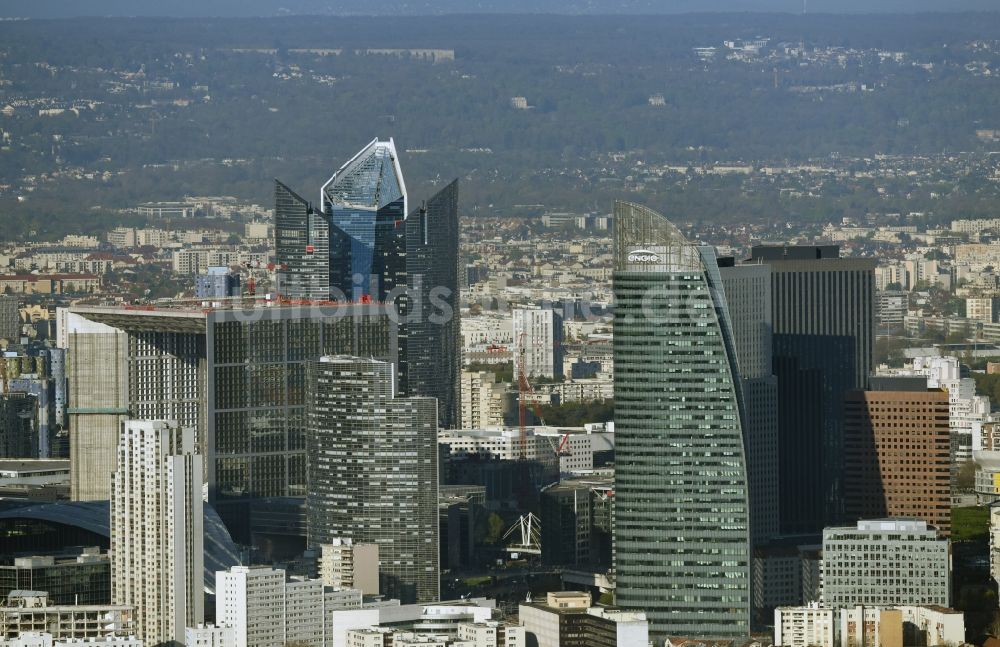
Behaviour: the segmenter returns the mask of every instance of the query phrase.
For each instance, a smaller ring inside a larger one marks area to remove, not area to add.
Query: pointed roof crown
[[[324,203],[368,209],[379,209],[392,202],[402,198],[404,202],[404,214],[407,200],[405,185],[399,164],[397,152],[393,140],[380,141],[377,137],[345,164],[323,185],[321,192]]]

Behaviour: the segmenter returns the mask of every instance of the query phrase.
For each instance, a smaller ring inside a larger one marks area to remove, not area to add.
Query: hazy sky
[[[804,0],[1,0],[0,17],[68,17],[84,15],[145,16],[266,16],[296,14],[390,14],[493,13],[529,12],[606,14],[623,13],[673,13],[707,11],[729,11],[802,12]],[[807,13],[880,12],[890,13],[928,11],[1000,11],[1000,0],[805,0]]]

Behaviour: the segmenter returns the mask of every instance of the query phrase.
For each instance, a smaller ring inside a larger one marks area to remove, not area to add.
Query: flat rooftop
[[[249,321],[309,318],[335,318],[350,315],[377,314],[386,311],[388,305],[376,303],[300,302],[270,301],[261,299],[253,302],[244,299],[225,301],[182,300],[147,306],[78,306],[69,308],[69,312],[90,321],[131,332],[169,332],[204,334],[210,317],[216,321]]]
[[[924,532],[935,529],[928,525],[926,521],[909,518],[886,518],[882,519],[859,520],[855,526],[832,527],[825,529],[824,535],[828,532],[843,532],[847,531],[868,532]]]
[[[607,477],[593,476],[595,477],[565,478],[559,482],[545,489],[546,492],[551,492],[570,491],[588,488],[605,492],[612,492],[614,489],[614,478],[609,476]]]
[[[69,472],[70,468],[70,461],[66,459],[0,459],[0,478],[5,477],[14,477],[23,475],[27,473],[37,473],[41,472],[54,473]]]
[[[516,437],[521,433],[518,427],[491,427],[487,428],[455,429],[440,430],[438,438],[489,438]],[[584,427],[561,427],[538,425],[534,426],[527,426],[526,429],[529,435],[560,437],[567,434],[574,435],[582,435],[606,433],[613,433],[605,429],[589,430]]]

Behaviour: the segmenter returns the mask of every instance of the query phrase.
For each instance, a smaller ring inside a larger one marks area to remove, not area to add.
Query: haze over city
[[[482,1],[232,0],[5,0],[0,18],[0,647],[1000,647],[1000,7],[987,0],[596,0]]]
[[[453,14],[521,14],[525,13],[578,15],[651,14],[681,14],[703,12],[859,13],[980,12],[997,12],[996,3],[989,0],[877,0],[866,2],[858,0],[696,0],[504,0],[421,0],[414,2],[387,1],[376,3],[365,0],[209,0],[202,2],[175,0],[166,3],[152,0],[89,0],[83,3],[70,0],[45,0],[41,2],[28,2],[24,0],[7,0],[0,9],[0,16],[46,18],[63,18],[79,16],[159,16],[168,17],[225,16],[260,17],[290,15],[430,15]]]

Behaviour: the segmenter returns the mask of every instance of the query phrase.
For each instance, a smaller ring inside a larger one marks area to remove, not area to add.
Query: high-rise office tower
[[[10,392],[12,393],[0,393],[0,458],[25,458],[30,459],[39,458],[40,439],[39,434],[39,401],[36,396],[28,393]]]
[[[279,181],[275,180],[275,247],[278,264],[277,271],[277,291],[284,296],[293,299],[326,300],[330,298],[329,228],[325,217],[314,210],[308,202]]]
[[[950,535],[951,518],[949,395],[944,389],[928,389],[926,377],[872,377],[870,390],[850,392],[846,397],[845,430],[845,514],[852,521],[887,517],[923,520],[946,535]]]
[[[745,428],[752,541],[756,545],[763,545],[779,534],[779,495],[778,384],[772,370],[772,334],[771,277],[770,268],[765,265],[735,265],[731,259],[720,259],[720,271],[725,289],[743,388],[746,418]]]
[[[743,637],[749,634],[750,608],[749,510],[740,379],[722,281],[713,251],[692,245],[671,222],[646,207],[621,201],[615,206],[614,277],[614,365],[616,420],[616,465],[615,540],[618,605],[647,612],[651,633],[703,637]]]
[[[849,390],[865,390],[872,365],[874,338],[874,259],[840,259],[838,246],[760,246],[752,248],[751,263],[765,264],[771,267],[774,372],[778,379],[779,478],[781,530],[783,534],[815,534],[843,519],[843,489],[844,451],[843,418],[844,397]]]
[[[308,543],[312,546],[332,543],[337,538],[378,545],[381,593],[409,602],[435,601],[439,595],[439,550],[437,416],[436,404],[432,398],[396,398],[394,393],[392,364],[382,361],[341,356],[323,358],[310,364],[308,421],[310,445],[308,512]]]
[[[398,355],[397,326],[383,305],[298,306],[191,308],[183,306],[144,310],[117,308],[74,308],[66,314],[66,342],[73,358],[70,369],[71,494],[75,500],[107,500],[120,422],[125,418],[177,420],[181,425],[195,428],[199,452],[205,457],[209,499],[235,537],[249,544],[250,505],[270,497],[306,496],[306,364],[325,354],[347,353],[395,361]]]
[[[526,377],[541,377],[551,379],[561,377],[563,373],[562,324],[562,317],[551,309],[532,309],[521,308],[513,310],[514,360],[514,376],[520,375],[522,360],[524,365],[524,373]]]
[[[146,645],[178,644],[184,641],[185,627],[204,622],[204,542],[202,488],[202,457],[196,453],[194,430],[163,421],[127,421],[123,425],[117,450],[117,467],[113,478],[110,523],[112,570],[112,603],[135,606],[138,636]]]
[[[405,369],[400,381],[402,392],[409,396],[434,397],[438,403],[439,424],[444,428],[459,427],[461,411],[461,335],[458,278],[459,225],[458,218],[458,181],[455,180],[436,194],[407,218],[405,228],[407,298],[405,307],[403,355],[405,360]]]
[[[400,394],[433,397],[439,401],[440,425],[453,428],[459,424],[460,388],[460,345],[458,259],[458,185],[456,179],[408,215],[408,197],[394,142],[375,139],[345,164],[321,188],[322,211],[314,212],[307,202],[278,182],[276,190],[276,249],[279,268],[289,277],[297,276],[300,284],[312,286],[309,290],[278,290],[283,296],[293,298],[392,302],[401,315],[398,379]],[[316,269],[321,259],[326,259],[326,269]],[[326,280],[325,290],[317,287]]]
[[[544,564],[598,572],[606,571],[612,560],[611,544],[614,498],[608,494],[614,486],[610,478],[603,482],[592,478],[582,479],[565,479],[543,490],[540,496],[540,517],[545,520],[541,530],[541,557]]]

